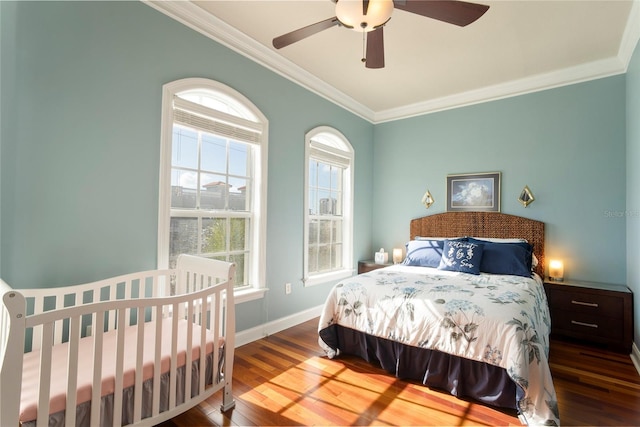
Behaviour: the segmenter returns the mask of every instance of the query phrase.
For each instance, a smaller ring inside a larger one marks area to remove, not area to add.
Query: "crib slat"
[[[236,406],[232,391],[232,385],[233,366],[235,346],[235,331],[236,327],[235,320],[235,307],[233,289],[236,265],[232,264],[229,269],[228,274],[228,286],[224,294],[224,299],[225,303],[222,307],[223,311],[222,315],[222,319],[218,318],[217,322],[219,322],[221,328],[223,328],[225,340],[224,347],[224,367],[223,390],[223,402],[221,406],[221,411],[226,411]],[[220,296],[223,297],[222,291]]]
[[[124,349],[125,320],[127,310],[118,310],[117,333],[116,356],[116,373],[114,389],[113,408],[113,423],[114,427],[119,427],[122,423],[123,378],[124,355],[125,347]]]
[[[68,352],[67,377],[68,377],[65,422],[67,425],[76,426],[77,385],[78,369],[78,357],[80,334],[80,316],[76,316],[70,319],[69,343]]]
[[[221,313],[222,297],[221,292],[219,291],[212,295],[212,307],[211,320],[214,337],[214,343],[213,364],[214,368],[213,373],[212,384],[216,384],[220,382],[220,376],[218,371],[219,361],[219,352],[217,350],[219,344],[220,334]]]
[[[144,350],[144,336],[145,318],[144,307],[138,306],[137,327],[136,364],[134,398],[134,418],[133,422],[135,423],[141,420],[142,413],[143,373],[143,357],[142,357]]]
[[[170,380],[169,397],[169,409],[174,409],[176,402],[176,394],[177,372],[177,353],[178,323],[179,317],[175,314],[178,310],[179,304],[175,303],[173,305],[172,327],[171,342],[170,376],[169,379]]]
[[[31,341],[32,345],[32,350],[36,350],[40,349],[42,338],[42,326],[38,325],[33,327],[32,332],[32,337]],[[34,315],[39,314],[43,312],[44,298],[33,297],[34,303]]]
[[[42,338],[41,342],[39,382],[38,405],[36,426],[48,426],[50,396],[51,374],[51,357],[53,341],[53,325],[49,323],[42,324]]]
[[[110,310],[108,313],[108,330],[112,330],[116,328],[116,314],[115,310]],[[117,298],[117,282],[113,282],[109,287],[109,295],[108,297],[109,301],[115,301]]]
[[[191,320],[197,323],[195,324],[201,324],[202,320],[201,321],[201,317],[203,314],[203,310],[202,303],[200,299],[196,299],[198,300],[193,301],[195,307],[194,308],[194,319]]]
[[[158,297],[160,282],[162,282],[163,278],[161,277],[154,277],[152,281],[151,297],[154,298]],[[157,320],[156,315],[156,310],[151,309],[151,321],[155,321]]]
[[[60,320],[55,322],[54,339],[53,344],[58,344],[62,342],[62,336],[63,326],[64,320]],[[64,294],[59,294],[55,296],[55,308],[56,310],[60,309],[64,307]]]
[[[93,356],[94,360],[94,365],[92,385],[91,408],[90,425],[95,426],[100,425],[101,393],[101,383],[102,371],[104,322],[105,312],[103,311],[99,311],[94,314],[93,326],[94,324],[94,352]]]
[[[173,295],[178,292],[173,293],[171,291],[171,281],[169,277],[163,284],[162,282],[162,295],[165,296]],[[167,317],[171,314],[170,310],[170,306],[163,306],[162,314],[162,318],[166,318]]]
[[[124,298],[129,300],[133,300],[133,294],[134,282],[142,280],[141,276],[137,276],[139,277],[134,277],[129,280],[125,281],[125,293]],[[130,314],[131,309],[126,307],[124,319],[126,323],[121,324],[129,327],[131,320]],[[122,327],[120,323],[118,323],[118,327]]]
[[[201,349],[199,363],[200,367],[199,384],[199,394],[202,394],[204,392],[206,383],[206,377],[204,374],[206,371],[206,359],[203,355],[203,348],[207,349],[206,348],[206,330],[207,332],[206,323],[206,315],[204,312],[199,322],[200,324],[200,347]],[[200,299],[201,305],[206,307],[207,297],[205,296]],[[215,364],[213,369],[216,370]]]
[[[176,295],[187,294],[189,291],[189,284],[188,282],[181,284],[178,282],[176,282],[176,288],[175,293]],[[185,316],[185,308],[184,304],[181,304],[173,309],[178,308],[178,311],[174,311],[175,314],[180,318],[184,318]]]
[[[157,416],[159,412],[160,402],[160,387],[161,379],[160,375],[161,367],[161,353],[162,331],[162,306],[159,305],[155,307],[156,309],[156,326],[155,345],[154,368],[153,394],[152,411],[152,416]]]
[[[191,349],[193,345],[193,301],[189,301],[187,309],[187,333],[186,344],[187,352],[186,350],[185,373],[185,387],[184,392],[185,396],[184,401],[186,401],[191,398],[191,382],[192,377],[191,373],[192,367],[192,353]]]

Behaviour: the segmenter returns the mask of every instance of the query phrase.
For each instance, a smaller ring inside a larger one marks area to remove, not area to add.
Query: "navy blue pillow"
[[[476,275],[480,273],[480,267],[483,254],[483,248],[484,244],[458,240],[446,240],[444,244],[442,257],[438,269],[442,270],[462,272]]]
[[[531,277],[532,265],[532,254],[533,248],[530,244],[525,242],[517,243],[495,243],[469,238],[469,242],[483,244],[483,255],[480,266],[480,271],[493,274],[497,274],[514,275],[526,277]]]
[[[414,266],[437,267],[439,266],[442,255],[444,240],[411,240],[406,245],[406,256],[403,262],[404,265]]]

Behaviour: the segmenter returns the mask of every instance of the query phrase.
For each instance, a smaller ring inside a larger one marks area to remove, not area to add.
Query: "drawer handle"
[[[593,324],[576,321],[572,320],[571,323],[577,325],[589,327],[594,328],[598,328],[598,326],[597,324]]]
[[[573,304],[586,306],[593,307],[598,307],[598,304],[596,303],[583,302],[581,301],[572,300],[571,303]]]

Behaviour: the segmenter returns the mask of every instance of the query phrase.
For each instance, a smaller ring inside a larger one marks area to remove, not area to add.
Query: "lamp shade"
[[[550,260],[549,265],[549,279],[556,281],[563,281],[564,277],[564,268],[563,261],[555,259],[554,260]]]
[[[366,15],[363,12],[363,1],[359,0],[339,0],[336,5],[336,15],[339,21],[344,25],[355,30],[360,31],[368,32],[373,30],[387,22],[390,18],[394,8],[392,0],[370,0],[367,8]]]
[[[393,251],[393,260],[394,264],[398,264],[398,263],[402,262],[403,257],[401,248],[394,248]]]

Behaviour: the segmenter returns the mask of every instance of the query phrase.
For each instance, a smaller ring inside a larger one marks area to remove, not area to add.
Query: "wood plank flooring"
[[[461,400],[418,384],[399,380],[359,358],[346,356],[331,360],[327,358],[317,344],[317,319],[310,321],[236,349],[233,380],[236,408],[225,413],[220,412],[221,397],[217,394],[190,411],[160,425],[164,427],[217,426],[370,425],[416,426],[437,425],[443,426],[488,425],[522,425],[515,413],[495,409],[473,402]],[[551,343],[550,362],[563,425],[626,426],[640,425],[640,377],[628,356],[555,340]]]

